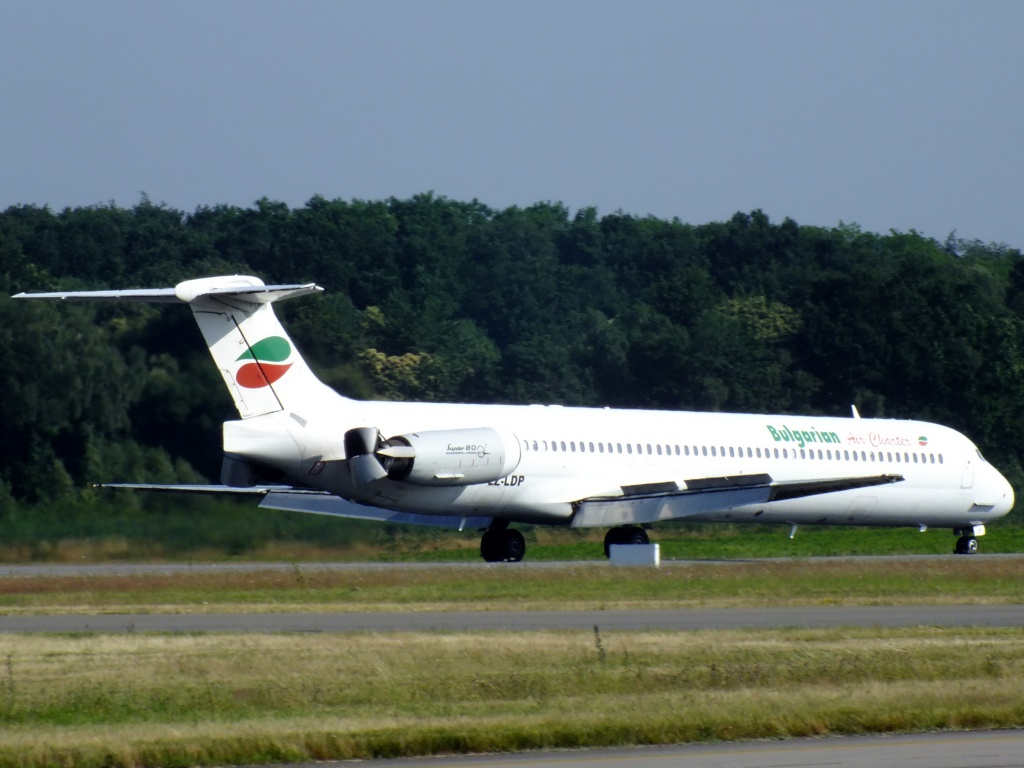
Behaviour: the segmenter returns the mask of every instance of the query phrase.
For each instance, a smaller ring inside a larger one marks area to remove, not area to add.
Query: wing
[[[259,508],[290,511],[393,523],[411,524],[462,529],[486,529],[492,522],[492,517],[413,514],[358,504],[326,492],[273,485],[246,487],[239,487],[220,485],[171,485],[149,484],[103,483],[95,487],[173,492],[262,496]]]
[[[723,511],[741,506],[793,499],[900,482],[904,479],[902,475],[884,475],[776,482],[767,473],[729,477],[715,477],[686,480],[682,489],[676,482],[654,483],[621,487],[622,495],[590,498],[578,502],[578,510],[572,522],[572,527],[610,527],[628,523],[643,524]]]

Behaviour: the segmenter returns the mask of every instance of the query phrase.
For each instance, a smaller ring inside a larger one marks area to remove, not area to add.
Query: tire
[[[481,555],[485,562],[497,562],[502,560],[502,546],[501,535],[504,531],[486,530],[481,537],[480,550]]]
[[[646,545],[650,543],[648,535],[644,529],[635,526],[631,526],[624,529],[625,533],[624,539],[622,543],[633,545]]]
[[[610,529],[605,536],[604,545],[604,551],[606,558],[610,558],[610,545],[634,545],[638,544],[643,545],[649,544],[649,538],[647,533],[642,527],[629,525]]]
[[[508,529],[502,532],[504,555],[502,559],[511,562],[519,562],[523,559],[526,547],[524,538],[522,533],[514,529]]]

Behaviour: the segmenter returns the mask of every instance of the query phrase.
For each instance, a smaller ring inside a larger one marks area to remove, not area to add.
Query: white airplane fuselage
[[[622,487],[710,477],[731,477],[767,473],[776,481],[809,480],[887,473],[902,475],[902,482],[762,504],[747,505],[686,515],[691,521],[946,527],[982,526],[1006,514],[1014,504],[1012,487],[967,438],[950,428],[926,422],[896,420],[531,406],[436,404],[339,400],[325,413],[280,412],[225,425],[225,451],[275,466],[297,483],[319,488],[360,503],[422,514],[499,516],[517,522],[576,525],[574,503],[581,499],[622,496]],[[385,480],[369,493],[355,486],[343,462],[330,461],[330,457],[344,457],[343,434],[356,427],[374,428],[384,436],[488,427],[505,435],[518,457],[508,475],[485,483],[432,487]]]

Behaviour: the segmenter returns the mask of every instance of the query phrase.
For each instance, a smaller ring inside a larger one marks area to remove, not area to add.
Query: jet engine
[[[344,439],[346,455],[356,485],[363,485],[386,477],[394,481],[426,486],[459,486],[491,482],[507,476],[515,470],[521,459],[520,444],[515,435],[509,432],[485,428],[427,431],[400,435],[384,440],[375,428],[358,428],[347,431]]]

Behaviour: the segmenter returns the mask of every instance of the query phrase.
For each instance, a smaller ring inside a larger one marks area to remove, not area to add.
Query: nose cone
[[[997,517],[1003,517],[1013,508],[1015,501],[1015,496],[1014,491],[1010,483],[997,471],[993,467],[994,479],[994,485],[999,497],[994,506],[992,514]]]

